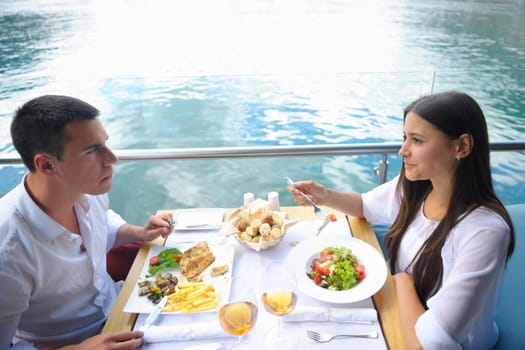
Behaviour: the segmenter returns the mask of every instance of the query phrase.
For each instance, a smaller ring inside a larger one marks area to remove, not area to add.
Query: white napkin
[[[230,336],[223,330],[217,322],[205,322],[201,323],[196,323],[172,326],[151,326],[143,330],[144,334],[143,340],[147,343],[163,342],[172,341],[186,341],[199,339],[225,337]]]
[[[304,322],[308,321],[323,322],[346,322],[369,323],[371,324],[378,321],[377,312],[374,308],[340,308],[326,307],[300,306],[302,307],[297,307],[290,313],[282,317],[282,320],[286,322]]]

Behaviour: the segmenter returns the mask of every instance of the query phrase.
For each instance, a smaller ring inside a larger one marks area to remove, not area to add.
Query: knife
[[[317,230],[315,236],[318,236],[319,234],[323,229],[330,221],[326,220],[322,223],[322,224]]]
[[[161,300],[155,307],[144,322],[142,326],[139,328],[142,330],[150,327],[155,321],[160,314],[162,310],[166,304],[168,299],[165,295]]]

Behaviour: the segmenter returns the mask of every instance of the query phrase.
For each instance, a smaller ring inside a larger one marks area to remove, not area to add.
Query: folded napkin
[[[296,308],[290,313],[282,317],[282,320],[286,322],[303,322],[307,321],[324,322],[346,322],[367,323],[371,324],[378,321],[377,312],[374,308],[344,308],[322,307],[301,306]]]
[[[205,322],[201,323],[197,323],[172,326],[151,326],[143,330],[144,334],[143,340],[147,343],[163,342],[172,341],[186,341],[198,339],[226,337],[230,335],[223,330],[217,322]]]

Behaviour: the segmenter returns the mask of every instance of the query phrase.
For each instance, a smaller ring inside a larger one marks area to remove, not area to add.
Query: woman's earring
[[[459,160],[460,162],[461,158],[459,156],[456,158],[458,162]]]

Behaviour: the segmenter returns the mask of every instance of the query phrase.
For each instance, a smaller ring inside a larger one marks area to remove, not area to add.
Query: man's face
[[[112,185],[113,164],[117,161],[116,156],[105,144],[108,137],[100,121],[96,118],[88,121],[76,121],[67,125],[65,129],[68,141],[64,144],[64,149],[61,161],[55,161],[55,165],[56,171],[62,186],[69,191],[94,195],[108,192]]]

